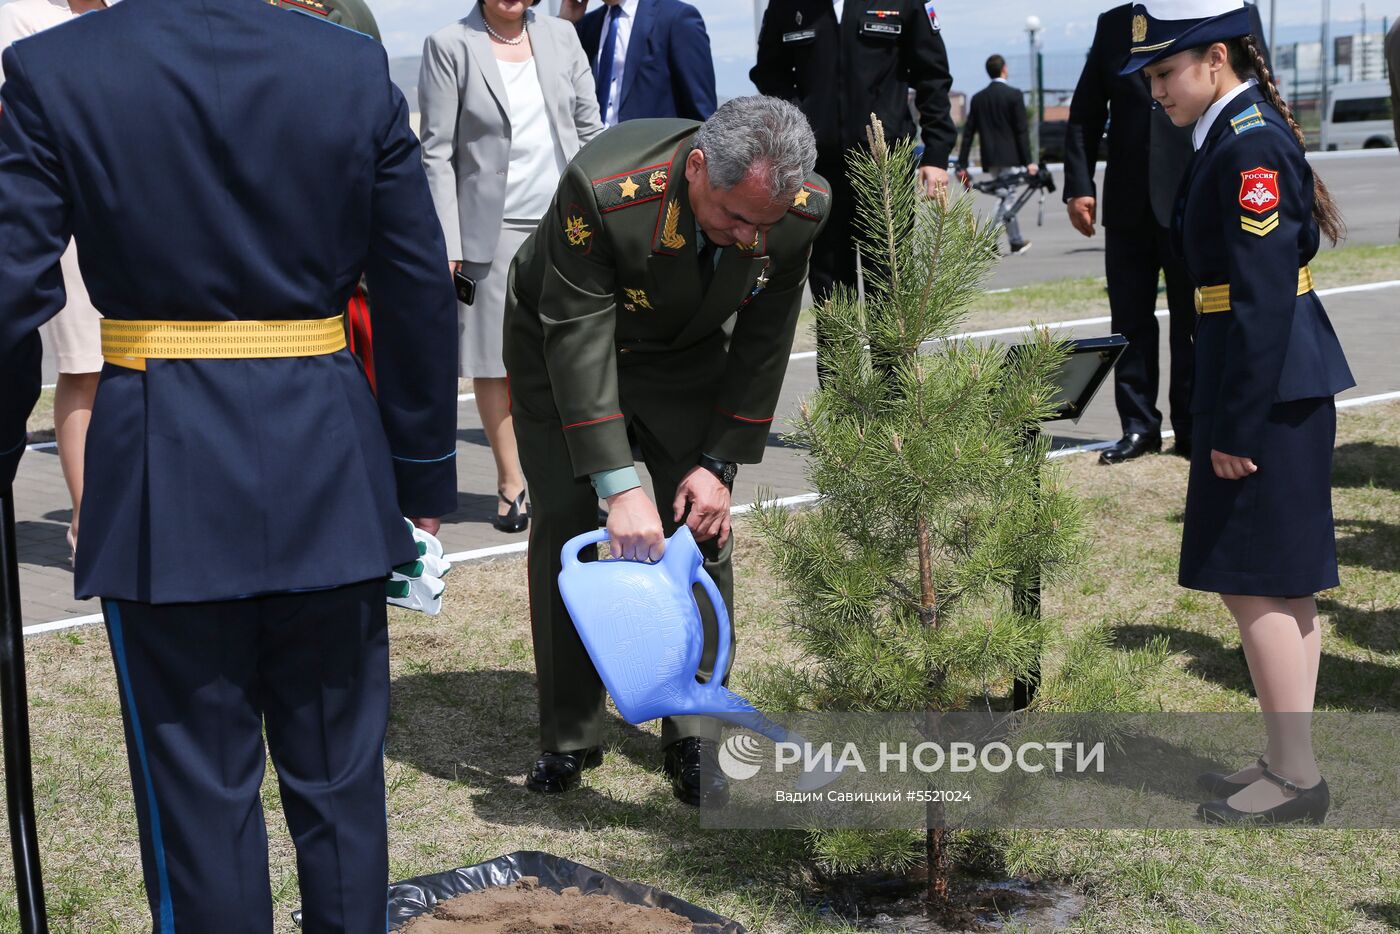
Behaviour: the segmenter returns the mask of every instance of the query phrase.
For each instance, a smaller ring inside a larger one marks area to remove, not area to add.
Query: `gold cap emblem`
[[[1133,17],[1132,24],[1132,41],[1136,43],[1144,41],[1147,37],[1147,20],[1145,15],[1138,14]]]

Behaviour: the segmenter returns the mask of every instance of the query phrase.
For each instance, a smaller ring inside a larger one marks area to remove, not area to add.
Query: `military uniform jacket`
[[[952,82],[946,51],[933,3],[917,0],[849,0],[838,23],[831,0],[771,0],[764,15],[758,43],[757,60],[749,75],[760,93],[793,101],[811,121],[822,163],[844,166],[844,151],[866,143],[865,131],[872,113],[880,117],[890,142],[913,136],[917,130],[908,105],[908,88],[914,89],[924,147],[921,164],[945,168],[957,138],[948,100]]]
[[[104,369],[87,438],[87,467],[76,575],[77,594],[154,603],[210,601],[263,593],[330,587],[380,577],[416,553],[401,516],[437,516],[455,509],[456,309],[443,242],[403,97],[390,82],[385,50],[366,36],[256,0],[127,0],[16,43],[5,51],[0,127],[0,484],[11,481],[24,446],[25,422],[40,388],[40,325],[65,305],[58,259],[71,234],[94,305],[109,318],[136,320],[313,319],[340,314],[363,273],[373,291],[377,401],[351,353],[283,359],[151,360],[145,372],[111,365]]]
[[[1229,285],[1230,311],[1199,315],[1196,333],[1196,374],[1192,411],[1213,411],[1216,422],[1210,448],[1232,455],[1257,458],[1263,428],[1274,403],[1333,396],[1355,384],[1337,336],[1315,291],[1298,296],[1298,271],[1317,253],[1320,232],[1312,216],[1314,197],[1312,170],[1283,117],[1269,105],[1257,88],[1249,88],[1232,101],[1217,118],[1187,171],[1173,226],[1174,242],[1197,286]]]
[[[703,289],[697,251],[697,233],[684,168],[697,123],[682,119],[631,120],[601,134],[584,147],[565,171],[551,207],[515,258],[508,283],[505,348],[513,411],[522,416],[561,422],[576,477],[633,464],[625,421],[636,417],[677,458],[692,453],[696,437],[703,437],[702,452],[724,460],[754,464],[762,458],[786,368],[801,303],[811,246],[829,206],[828,184],[818,176],[809,177],[786,216],[752,245],[722,248],[709,290]]]

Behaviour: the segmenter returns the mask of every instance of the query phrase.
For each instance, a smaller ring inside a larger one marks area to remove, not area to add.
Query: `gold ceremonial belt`
[[[331,318],[303,320],[153,321],[101,319],[101,349],[105,360],[111,364],[144,371],[147,359],[229,359],[301,357],[331,354],[347,347],[343,319],[340,315]]]
[[[1203,314],[1225,312],[1231,309],[1229,283],[1219,285],[1196,288],[1194,295],[1196,312]],[[1297,295],[1301,296],[1313,290],[1314,286],[1312,275],[1308,266],[1299,269]]]

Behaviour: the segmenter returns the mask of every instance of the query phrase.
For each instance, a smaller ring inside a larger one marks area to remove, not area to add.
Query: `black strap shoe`
[[[537,760],[526,778],[526,787],[533,791],[546,794],[557,794],[566,792],[577,786],[584,770],[602,765],[603,753],[601,746],[568,751],[544,751]]]
[[[1211,771],[1199,775],[1196,780],[1198,786],[1210,796],[1212,800],[1225,799],[1246,787],[1253,782],[1238,782],[1230,781],[1225,773]],[[1268,764],[1261,755],[1256,761],[1260,769],[1268,769]]]
[[[1162,440],[1159,433],[1151,434],[1133,432],[1124,435],[1118,442],[1101,452],[1100,463],[1115,464],[1134,459],[1149,453],[1159,453],[1162,448]]]
[[[511,508],[503,515],[498,513],[493,519],[493,524],[496,529],[508,533],[518,533],[524,531],[528,528],[529,520],[526,508],[526,492],[523,488],[515,500],[511,500],[498,490],[498,495],[501,501],[507,504]]]
[[[1323,823],[1330,806],[1330,794],[1326,781],[1322,780],[1310,788],[1303,788],[1264,767],[1260,777],[1295,795],[1272,808],[1256,812],[1247,812],[1236,809],[1223,800],[1212,801],[1199,805],[1197,815],[1208,824],[1243,826],[1280,824],[1303,822],[1319,825]]]
[[[715,742],[694,737],[688,737],[669,744],[665,749],[663,769],[670,780],[673,793],[680,802],[697,807],[703,799],[711,803],[721,803],[728,799],[728,783],[717,767],[718,746]]]

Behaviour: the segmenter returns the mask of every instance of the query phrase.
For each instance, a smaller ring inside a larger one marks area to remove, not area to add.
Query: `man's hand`
[[[1039,168],[1037,164],[1032,163],[1027,166],[1027,171],[1029,175],[1034,176],[1038,174],[1038,168]]]
[[[1073,227],[1085,237],[1091,237],[1095,236],[1096,201],[1093,196],[1080,196],[1070,200],[1067,205],[1068,216]]]
[[[1218,450],[1212,450],[1211,457],[1213,470],[1218,478],[1230,480],[1239,480],[1257,472],[1258,468],[1250,458],[1236,456],[1224,453]]]
[[[611,557],[640,561],[657,561],[663,556],[665,548],[664,530],[656,507],[640,486],[607,497],[609,510],[607,525]]]
[[[723,547],[728,540],[731,523],[731,493],[714,474],[702,467],[697,466],[691,469],[678,486],[673,504],[674,520],[679,522],[689,504],[689,514],[685,521],[697,542],[703,542],[717,536],[719,545]]]
[[[580,21],[586,12],[589,0],[561,0],[559,16],[568,21],[576,23]]]
[[[945,167],[931,166],[919,166],[919,179],[921,189],[926,196],[937,199],[946,197],[948,181],[948,173]]]
[[[441,529],[441,522],[440,518],[425,518],[410,518],[409,520],[415,527],[436,537]]]

